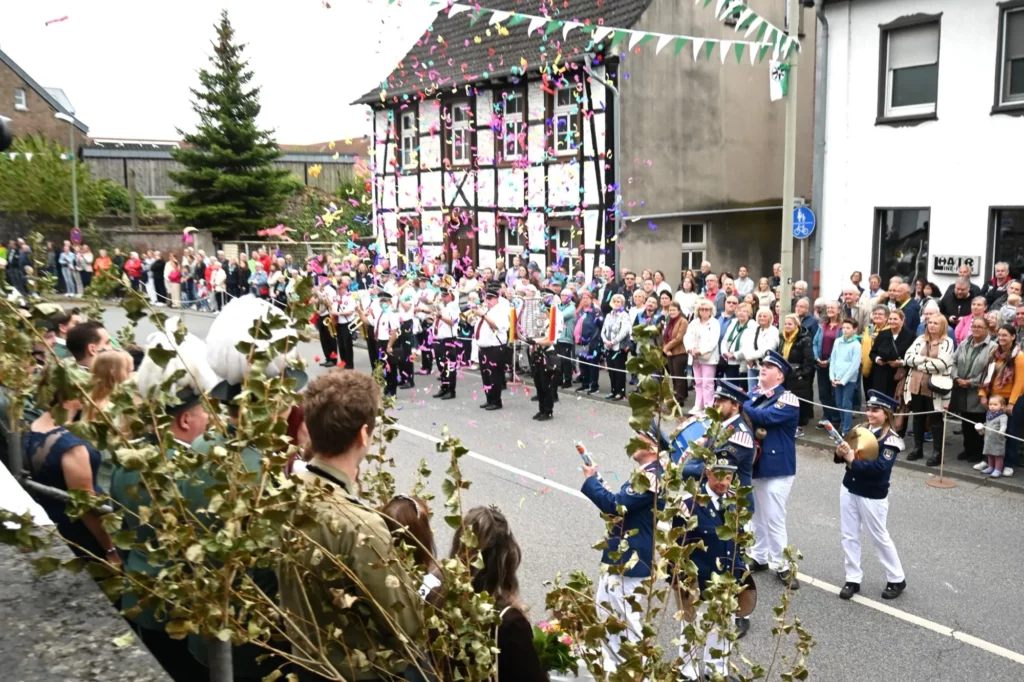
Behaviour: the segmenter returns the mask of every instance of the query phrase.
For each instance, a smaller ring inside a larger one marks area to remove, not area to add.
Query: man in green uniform
[[[416,588],[403,568],[383,518],[357,499],[359,467],[370,447],[381,394],[372,377],[360,372],[335,370],[314,380],[307,388],[303,408],[313,455],[305,471],[298,475],[313,501],[312,508],[301,513],[314,515],[315,523],[291,532],[298,553],[284,559],[277,567],[281,608],[293,615],[288,621],[292,642],[323,642],[331,665],[345,680],[390,680],[402,675],[412,657],[409,647],[422,627],[422,613]],[[319,680],[326,670],[301,673],[302,682]],[[340,571],[334,561],[322,556],[328,552],[345,566]]]

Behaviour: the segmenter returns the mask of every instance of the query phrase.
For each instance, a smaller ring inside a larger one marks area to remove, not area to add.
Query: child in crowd
[[[196,281],[197,293],[197,308],[201,311],[209,311],[209,306],[208,300],[209,294],[209,287],[207,281],[204,279],[200,279]]]
[[[999,310],[1000,317],[1002,324],[1010,325],[1014,325],[1016,317],[1016,308],[1021,305],[1022,299],[1020,295],[1013,293],[1008,295],[1006,304]]]
[[[841,338],[837,338],[832,350],[828,368],[837,407],[841,409],[841,433],[846,434],[852,428],[852,418],[853,400],[861,370],[861,349],[860,338],[857,334],[858,322],[850,317],[843,321]]]
[[[988,398],[988,409],[985,419],[985,424],[978,424],[974,427],[984,434],[983,452],[987,460],[982,462],[975,466],[984,475],[989,475],[993,478],[998,478],[1002,476],[1004,459],[1006,435],[1008,420],[1005,410],[1005,398],[997,393]]]

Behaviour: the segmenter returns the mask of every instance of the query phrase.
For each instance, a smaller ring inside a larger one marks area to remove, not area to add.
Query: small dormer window
[[[14,91],[14,108],[18,111],[27,111],[28,109],[27,104],[26,91],[21,88],[16,88]]]

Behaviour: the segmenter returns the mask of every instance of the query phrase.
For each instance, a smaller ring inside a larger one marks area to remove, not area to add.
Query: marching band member
[[[443,287],[440,292],[441,299],[443,304],[435,319],[432,334],[435,341],[435,347],[436,355],[441,372],[441,387],[439,392],[432,397],[446,400],[454,399],[456,395],[457,364],[461,346],[456,336],[460,314],[459,305],[455,300],[452,290]]]
[[[634,609],[625,599],[638,591],[644,581],[650,577],[654,558],[654,508],[656,500],[659,509],[664,509],[664,499],[660,492],[660,481],[663,471],[659,458],[658,443],[649,433],[636,432],[650,447],[633,452],[632,458],[649,483],[647,491],[636,491],[628,480],[617,493],[610,490],[598,479],[596,465],[583,465],[585,479],[581,492],[594,503],[603,514],[618,515],[621,506],[625,511],[620,522],[614,526],[608,537],[602,555],[601,564],[611,566],[628,565],[636,554],[637,560],[621,574],[609,574],[607,570],[601,571],[595,595],[599,613],[606,612],[602,605],[607,603],[615,615],[628,625],[619,637],[611,636],[603,643],[604,655],[603,669],[607,673],[614,672],[622,659],[619,654],[623,639],[634,642],[639,641],[642,628],[642,612]],[[628,537],[628,549],[615,559],[621,540]]]
[[[699,504],[694,497],[684,503],[683,509],[688,509],[691,516],[696,516],[697,524],[680,539],[683,545],[701,542],[704,546],[693,551],[689,558],[697,567],[698,591],[703,592],[714,575],[732,571],[737,580],[741,580],[747,568],[733,540],[723,540],[718,537],[717,528],[725,524],[727,507],[735,505],[734,496],[730,488],[737,467],[734,458],[718,458],[710,467],[710,472],[700,491],[709,498],[707,504]],[[679,650],[682,661],[681,672],[683,681],[709,680],[713,671],[723,676],[728,675],[728,659],[731,647],[729,640],[715,628],[708,632],[703,650],[698,646],[691,646],[682,636]],[[686,613],[686,599],[674,570],[672,578],[680,608]],[[702,619],[708,608],[703,604],[689,620]],[[677,516],[673,521],[674,525],[686,524],[686,519]],[[683,621],[682,630],[689,624]],[[722,654],[715,656],[716,651]]]
[[[358,305],[356,311],[361,320],[365,334],[371,373],[380,361],[380,355],[378,351],[376,333],[376,325],[381,313],[380,299],[378,295],[379,291],[375,286],[370,286],[369,305]]]
[[[357,312],[357,295],[350,291],[350,281],[348,275],[343,275],[339,287],[340,295],[336,298],[335,306],[338,355],[337,359],[345,369],[354,369],[354,355],[353,334],[351,328],[353,322],[358,319]]]
[[[563,318],[555,303],[556,293],[546,287],[542,291],[542,309],[544,321],[542,336],[525,340],[530,347],[530,360],[540,409],[533,419],[539,421],[546,421],[553,418],[553,404],[557,397],[557,388],[559,383],[556,379],[558,372],[558,365],[554,347],[556,341],[562,333]]]
[[[403,389],[415,388],[415,376],[413,366],[413,345],[418,332],[418,323],[413,305],[413,294],[409,291],[402,293],[399,302],[397,313],[400,325],[399,337],[396,346],[396,356],[398,361],[399,381],[399,387]]]
[[[398,376],[399,370],[395,345],[398,340],[401,324],[398,316],[391,308],[391,295],[385,291],[381,291],[378,295],[380,310],[373,325],[375,344],[377,352],[377,364],[383,363],[386,384],[385,395],[392,396],[397,395]]]
[[[418,373],[424,375],[430,375],[433,369],[435,357],[435,350],[430,332],[431,326],[430,316],[435,312],[435,295],[427,277],[421,276],[417,278],[417,285],[415,303],[416,317],[418,321],[420,330],[417,337],[419,345],[421,358],[421,368]],[[441,362],[440,357],[437,362]]]
[[[505,348],[508,342],[510,326],[510,304],[500,296],[500,289],[496,286],[490,286],[485,292],[485,305],[476,309],[477,321],[473,337],[478,349],[481,375],[487,398],[486,403],[479,407],[490,411],[502,409],[502,392],[505,387],[505,374],[506,366]]]
[[[866,529],[874,544],[880,561],[887,574],[887,583],[881,595],[886,600],[896,599],[906,588],[905,574],[894,544],[887,530],[888,496],[891,472],[897,456],[905,444],[893,428],[891,421],[893,412],[898,408],[898,401],[876,390],[869,390],[866,404],[867,420],[870,432],[878,440],[878,458],[872,461],[861,460],[847,442],[837,448],[836,459],[847,464],[840,494],[841,528],[841,541],[845,556],[846,582],[839,595],[841,599],[849,599],[859,591],[863,573],[861,567],[861,530]]]
[[[336,330],[331,328],[332,324],[331,316],[338,293],[327,277],[321,277],[321,282],[317,287],[317,318],[316,325],[319,335],[323,355],[323,359],[320,364],[325,367],[334,365],[338,356]]]
[[[758,378],[758,386],[752,391],[753,397],[744,403],[743,411],[755,429],[764,429],[766,435],[762,440],[761,455],[753,470],[753,481],[755,505],[752,523],[755,541],[751,556],[750,566],[752,571],[774,570],[779,578],[794,590],[799,589],[799,583],[785,563],[783,551],[787,545],[786,508],[796,472],[795,434],[799,417],[799,403],[795,395],[783,389],[783,382],[790,369],[789,363],[775,351],[770,351],[763,359]]]

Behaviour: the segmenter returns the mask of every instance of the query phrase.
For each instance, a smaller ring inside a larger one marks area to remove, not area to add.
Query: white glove
[[[975,429],[980,433],[984,431],[985,429],[985,425],[981,423],[979,423],[975,425]]]

